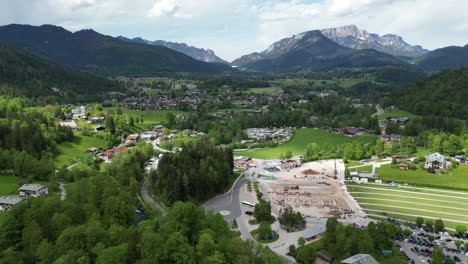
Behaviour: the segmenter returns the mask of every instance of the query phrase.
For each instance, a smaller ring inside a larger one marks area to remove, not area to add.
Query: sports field
[[[416,217],[420,216],[426,219],[442,219],[447,227],[452,229],[461,224],[468,227],[468,192],[445,189],[403,186],[393,187],[387,185],[371,184],[358,185],[356,184],[347,184],[348,190],[355,198],[361,206],[370,216],[377,215],[409,221],[415,221]]]
[[[357,141],[363,144],[376,142],[375,141],[377,137],[373,136],[360,136],[350,137],[339,134],[333,134],[323,130],[310,128],[297,129],[290,141],[277,147],[258,149],[251,151],[237,152],[233,153],[237,156],[244,156],[262,159],[268,159],[277,158],[288,151],[291,151],[293,155],[299,155],[304,154],[306,148],[309,143],[316,143],[320,146],[327,145],[340,145]]]

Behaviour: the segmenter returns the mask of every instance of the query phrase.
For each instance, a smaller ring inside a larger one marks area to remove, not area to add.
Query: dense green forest
[[[468,79],[468,68],[457,70],[448,70],[432,76],[428,79],[422,82],[403,89],[402,93],[398,100],[398,104],[401,108],[414,113],[426,116],[434,115],[438,116],[453,117],[463,119],[468,119],[468,104],[465,102],[468,97],[468,91],[467,87]]]
[[[109,80],[86,73],[78,72],[50,62],[33,55],[27,53],[5,45],[0,43],[0,95],[17,96],[25,96],[31,98],[35,98],[39,103],[72,102],[98,101],[102,99],[101,95],[103,92],[116,91],[120,89],[119,84]]]
[[[335,259],[334,263],[352,256],[356,254],[371,254],[381,263],[395,264],[400,263],[407,263],[406,259],[401,255],[397,247],[395,246],[394,241],[399,235],[402,235],[402,229],[393,223],[385,222],[374,223],[370,222],[366,230],[349,225],[345,225],[339,222],[334,218],[329,218],[327,221],[325,234],[322,240],[320,241],[322,250]],[[391,250],[393,253],[393,257],[382,257],[382,250]]]
[[[232,172],[233,168],[233,156],[232,151],[217,147],[207,140],[202,140],[197,142],[184,145],[182,151],[171,154],[165,154],[159,163],[158,170],[152,173],[151,178],[153,189],[164,202],[171,204],[177,201],[204,201],[219,193],[223,192],[228,185],[232,182],[233,176]]]

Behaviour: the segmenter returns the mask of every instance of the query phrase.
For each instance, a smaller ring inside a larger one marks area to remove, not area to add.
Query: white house
[[[447,169],[450,164],[450,163],[449,159],[437,152],[432,154],[431,154],[426,157],[425,168],[426,169],[432,169],[436,170],[440,169],[443,170],[447,170]]]
[[[40,184],[34,184],[26,184],[22,185],[19,189],[20,196],[27,196],[38,197],[42,195],[47,195],[48,193],[48,187],[44,185]]]
[[[5,211],[9,209],[15,205],[23,201],[23,199],[21,196],[17,195],[10,195],[8,196],[1,196],[0,199],[0,211]]]

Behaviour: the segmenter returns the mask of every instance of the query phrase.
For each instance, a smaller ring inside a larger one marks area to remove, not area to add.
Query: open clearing
[[[379,119],[382,119],[394,117],[396,118],[401,117],[415,118],[420,116],[417,115],[403,110],[398,109],[388,110],[385,109],[383,114],[379,115]]]
[[[377,168],[376,172],[380,174],[379,179],[390,182],[392,181],[402,183],[415,184],[419,186],[439,187],[444,188],[444,187],[458,189],[464,189],[468,190],[468,166],[459,166],[455,169],[446,174],[441,175],[430,173],[426,171],[421,169],[413,170],[401,170],[398,168],[392,168],[391,165],[382,165],[381,168]]]
[[[136,130],[135,132],[139,132],[150,129],[154,125],[160,124],[166,121],[167,113],[171,113],[175,115],[179,114],[184,115],[188,115],[188,112],[181,111],[177,110],[141,110],[135,109],[119,108],[123,111],[121,113],[129,118],[131,117],[136,118],[143,119],[143,123],[135,122],[135,126]],[[105,112],[110,110],[116,113],[118,107],[111,107],[109,108],[104,108]]]
[[[19,186],[18,187],[19,182],[19,178],[15,176],[10,176],[0,175],[0,196],[2,196],[10,194],[17,190]]]
[[[369,213],[386,217],[390,217],[407,221],[415,221],[417,216],[433,219],[443,219],[447,227],[453,228],[457,225],[462,224],[468,226],[468,192],[443,189],[411,187],[393,187],[386,185],[368,184],[364,185],[350,184],[347,187],[349,192],[352,194],[364,210]]]
[[[280,157],[280,155],[286,153],[287,151],[291,151],[293,155],[299,155],[304,154],[306,148],[309,143],[316,143],[320,146],[327,145],[340,145],[357,141],[362,144],[370,143],[375,141],[378,138],[374,136],[358,136],[350,137],[339,134],[333,134],[323,130],[308,128],[303,128],[296,130],[291,140],[284,144],[271,148],[258,149],[251,151],[235,152],[235,156],[244,156],[261,159],[271,159]]]
[[[56,158],[56,167],[69,166],[80,161],[80,156],[85,154],[87,148],[94,147],[101,149],[107,149],[107,141],[103,139],[93,137],[83,136],[79,133],[76,133],[72,142],[63,142],[57,146],[59,154]]]

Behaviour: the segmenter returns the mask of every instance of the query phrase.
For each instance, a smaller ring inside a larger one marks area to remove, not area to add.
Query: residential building
[[[131,134],[127,136],[125,142],[128,143],[133,143],[137,142],[140,138],[139,134]]]
[[[48,193],[48,187],[45,185],[33,183],[34,184],[26,184],[22,185],[19,189],[20,196],[27,196],[38,197],[42,195],[47,195]]]
[[[455,161],[456,161],[461,165],[468,165],[468,156],[458,155],[457,155],[454,157]]]
[[[105,151],[100,154],[99,157],[105,161],[103,162],[110,162],[111,160],[116,154],[121,153],[128,153],[129,151],[129,149],[127,148],[114,148]]]
[[[341,262],[341,263],[346,264],[380,264],[369,254],[359,254],[355,255],[342,261]]]
[[[23,201],[24,200],[23,197],[22,197],[18,195],[10,195],[6,196],[1,196],[0,199],[0,211],[6,211],[8,210],[15,205]]]
[[[447,170],[450,163],[449,159],[446,157],[437,152],[431,154],[426,157],[425,165],[425,169],[442,170]]]

